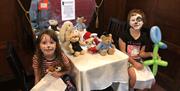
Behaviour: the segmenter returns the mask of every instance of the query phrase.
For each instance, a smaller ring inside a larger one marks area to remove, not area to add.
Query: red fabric
[[[97,46],[100,42],[97,38],[94,38],[94,41]]]
[[[48,0],[40,0],[38,4],[38,9],[41,10],[48,10]],[[44,7],[44,4],[46,4],[46,7]],[[42,6],[42,4],[43,4],[43,5]]]
[[[88,48],[88,52],[92,53],[93,54],[98,52],[98,49],[97,51],[96,46]]]
[[[85,40],[89,38],[90,38],[91,32],[86,32],[83,37]]]

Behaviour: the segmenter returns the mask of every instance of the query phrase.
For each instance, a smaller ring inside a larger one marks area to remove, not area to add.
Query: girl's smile
[[[48,35],[44,34],[42,37],[42,39],[40,43],[40,48],[43,53],[45,57],[50,58],[54,56],[54,54],[56,47],[56,42]]]

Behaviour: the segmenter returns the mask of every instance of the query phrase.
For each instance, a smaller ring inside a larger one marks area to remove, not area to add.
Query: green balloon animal
[[[167,45],[165,43],[161,42],[161,32],[159,27],[157,26],[153,26],[150,31],[150,35],[152,42],[153,40],[154,45],[153,54],[153,58],[151,60],[147,60],[143,62],[145,66],[152,65],[153,65],[152,71],[154,76],[156,76],[158,69],[158,65],[161,66],[162,66],[166,67],[168,64],[166,61],[162,60],[161,59],[158,54],[158,52],[159,48],[166,49],[167,47]]]

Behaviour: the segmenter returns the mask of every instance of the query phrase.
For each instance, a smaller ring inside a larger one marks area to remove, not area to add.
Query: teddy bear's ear
[[[105,37],[105,35],[101,35],[100,39],[103,40]]]

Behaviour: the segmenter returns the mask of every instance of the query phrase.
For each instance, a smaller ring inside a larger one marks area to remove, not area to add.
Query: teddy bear
[[[57,66],[49,66],[47,70],[45,71],[48,72],[54,72],[55,71],[60,72],[62,70],[61,66],[55,65]]]
[[[50,26],[47,28],[51,30],[58,31],[59,33],[60,29],[58,26],[58,21],[54,19],[51,19],[48,21]]]
[[[83,31],[86,30],[86,24],[85,26],[86,19],[82,16],[78,17],[77,16],[75,28],[79,31]]]
[[[68,45],[69,49],[68,47],[70,53],[74,55],[76,57],[80,55],[82,55],[86,52],[82,49],[81,45],[84,45],[84,43],[80,41],[80,36],[77,31],[73,31],[75,32],[71,33],[69,43],[70,41],[69,47]]]
[[[61,27],[59,33],[59,35],[60,41],[65,49],[69,49],[68,48],[67,46],[71,43],[69,42],[70,38],[70,34],[74,31],[74,26],[72,22],[70,21],[65,21]]]
[[[75,26],[76,30],[78,30],[80,34],[81,35],[80,40],[83,41],[83,37],[86,32],[87,32],[86,28],[87,28],[85,24],[86,20],[83,16],[78,16],[80,17],[77,17],[76,21],[76,25]]]
[[[94,48],[100,53],[100,55],[104,56],[108,54],[111,55],[113,55],[115,51],[115,45],[111,43],[113,42],[112,38],[112,34],[106,34],[108,33],[101,35],[100,39],[101,39],[100,43]]]
[[[48,21],[50,26],[47,28],[50,30],[56,31],[55,32],[59,39],[60,39],[59,34],[60,28],[58,26],[58,21],[54,19],[51,19]]]

